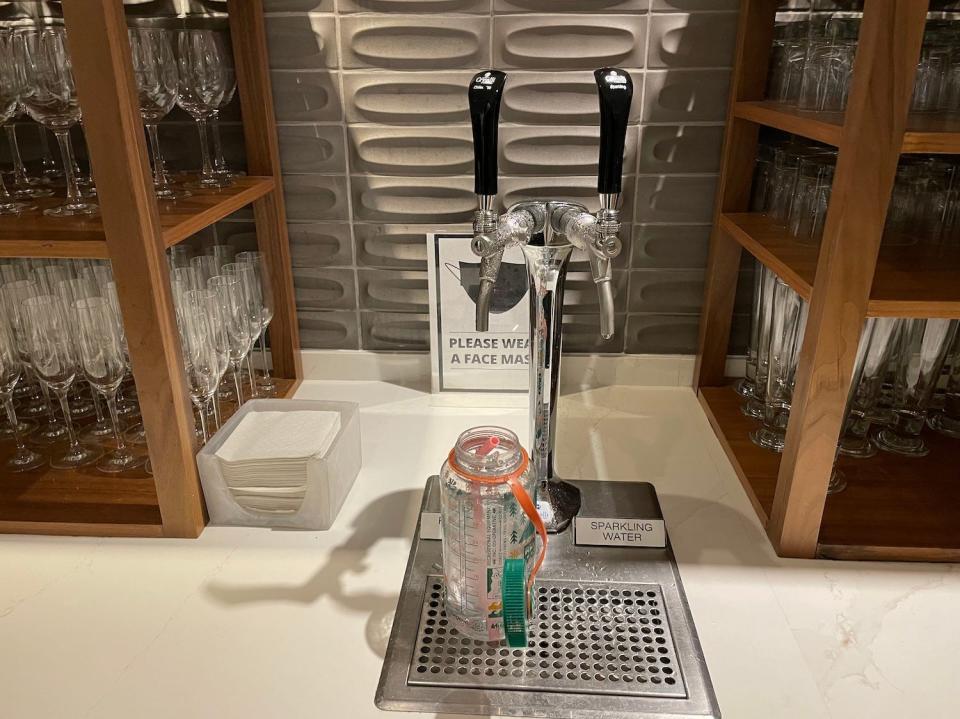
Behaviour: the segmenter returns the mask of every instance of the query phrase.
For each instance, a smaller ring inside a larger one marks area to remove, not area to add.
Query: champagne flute
[[[181,335],[184,364],[191,399],[197,408],[200,419],[202,438],[205,443],[209,438],[207,419],[208,408],[215,407],[213,400],[217,388],[229,362],[229,347],[217,334],[224,332],[216,293],[210,290],[190,290],[184,296]]]
[[[217,189],[229,186],[231,182],[230,178],[217,175],[213,169],[208,141],[207,126],[209,120],[221,102],[225,91],[225,78],[222,62],[211,30],[179,30],[177,34],[177,58],[179,82],[178,103],[196,122],[200,139],[202,159],[201,175],[192,186],[209,189]]]
[[[23,441],[13,399],[13,392],[22,374],[23,366],[13,332],[5,314],[0,317],[0,398],[4,405],[9,424],[16,446],[16,451],[5,463],[6,468],[14,472],[25,472],[44,466],[47,461],[43,456],[29,449]]]
[[[18,106],[21,83],[13,59],[12,34],[8,31],[3,29],[0,33],[0,126],[5,126],[14,116]],[[18,214],[35,208],[20,202],[16,202],[7,190],[0,172],[0,215]]]
[[[178,71],[168,31],[152,28],[131,29],[127,30],[131,48],[134,73],[137,84],[140,111],[149,139],[153,162],[155,193],[160,200],[171,200],[191,196],[189,191],[175,188],[168,180],[160,147],[158,124],[172,109],[176,103],[178,94]]]
[[[65,29],[60,26],[16,31],[13,35],[16,61],[22,72],[24,81],[21,101],[31,117],[54,133],[60,146],[67,189],[66,202],[60,206],[44,210],[44,214],[56,217],[97,214],[99,208],[96,204],[87,202],[81,196],[74,167],[74,155],[69,132],[82,118],[74,82]]]
[[[42,383],[55,394],[61,405],[69,439],[69,446],[63,455],[51,458],[51,466],[58,469],[77,468],[95,463],[102,455],[101,450],[80,443],[74,430],[66,394],[76,378],[77,362],[71,326],[63,302],[59,297],[51,295],[38,295],[25,300],[22,307],[26,328],[26,340],[31,363],[35,372]]]
[[[218,275],[208,280],[208,288],[214,291],[229,343],[229,355],[234,383],[235,394],[238,407],[243,404],[243,399],[240,380],[240,366],[253,345],[250,333],[250,323],[245,311],[242,286],[236,276]]]
[[[222,267],[223,274],[237,277],[242,291],[243,313],[249,325],[249,331],[251,339],[251,351],[254,340],[262,333],[262,303],[259,282],[255,269],[251,263],[228,263]],[[251,399],[258,396],[257,386],[251,360],[251,354],[249,350],[244,358],[247,368]]]
[[[261,326],[257,340],[259,344],[263,374],[258,383],[260,388],[270,394],[276,389],[276,385],[271,376],[265,348],[266,342],[266,331],[274,316],[275,302],[269,270],[263,253],[256,251],[249,251],[236,254],[236,262],[250,264],[254,267],[259,284],[261,311]]]
[[[121,337],[120,322],[107,300],[101,297],[91,297],[75,301],[75,307],[79,331],[78,343],[82,369],[88,381],[105,400],[110,415],[116,446],[114,451],[104,456],[97,464],[97,469],[109,474],[127,471],[144,463],[146,458],[132,453],[124,443],[117,408],[117,394],[127,370]]]

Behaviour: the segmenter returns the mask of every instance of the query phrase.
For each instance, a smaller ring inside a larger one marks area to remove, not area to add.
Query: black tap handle
[[[506,80],[506,73],[494,70],[487,70],[477,74],[470,82],[468,95],[472,124],[475,161],[475,193],[479,195],[497,195],[497,155],[499,112],[503,90]]]
[[[622,170],[626,131],[633,93],[633,84],[629,74],[624,70],[617,68],[600,68],[594,72],[599,94],[600,116],[600,146],[599,157],[598,190],[600,194],[620,193],[622,186]]]

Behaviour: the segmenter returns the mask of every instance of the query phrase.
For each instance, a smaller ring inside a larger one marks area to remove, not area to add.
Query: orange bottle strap
[[[541,550],[527,580],[526,597],[529,613],[534,580],[545,559],[548,538],[545,526],[532,499],[520,482],[518,477],[510,475],[507,481],[514,496],[523,510],[534,526],[542,541]]]

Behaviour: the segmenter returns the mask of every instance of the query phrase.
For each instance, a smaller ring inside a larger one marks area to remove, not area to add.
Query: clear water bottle
[[[526,646],[526,626],[533,609],[531,604],[533,579],[543,561],[546,548],[546,532],[535,506],[536,481],[529,470],[529,458],[514,433],[504,428],[490,426],[469,429],[460,435],[441,471],[441,513],[443,564],[445,580],[445,609],[451,625],[464,635],[482,641],[499,641],[506,638],[511,646]],[[541,537],[539,554],[537,550],[537,535]]]

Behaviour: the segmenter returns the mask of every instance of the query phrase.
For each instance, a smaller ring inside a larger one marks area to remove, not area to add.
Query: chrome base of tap
[[[538,512],[545,526],[548,533],[555,534],[562,532],[568,527],[580,509],[581,505],[580,490],[575,486],[565,481],[552,477],[538,486],[536,502]]]

